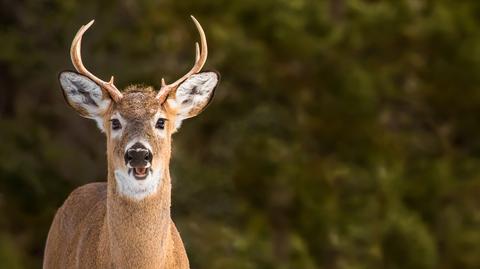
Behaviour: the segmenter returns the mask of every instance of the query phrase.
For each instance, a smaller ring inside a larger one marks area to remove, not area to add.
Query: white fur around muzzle
[[[117,189],[120,195],[136,200],[141,200],[147,197],[156,193],[158,189],[161,182],[161,176],[160,169],[154,170],[143,180],[137,180],[133,175],[129,175],[128,172],[121,169],[117,169],[114,173],[117,187]]]

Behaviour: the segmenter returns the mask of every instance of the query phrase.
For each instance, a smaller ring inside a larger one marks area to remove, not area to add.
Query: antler
[[[83,64],[81,57],[81,41],[83,35],[94,22],[92,19],[87,25],[83,25],[79,30],[73,40],[70,51],[71,59],[73,64],[75,68],[79,73],[84,75],[88,77],[107,91],[115,102],[117,102],[124,97],[122,94],[116,87],[113,83],[114,81],[113,75],[108,83],[98,78],[88,71]]]
[[[194,74],[198,73],[202,68],[206,61],[208,52],[206,37],[203,29],[200,24],[195,18],[195,17],[191,15],[192,20],[193,20],[200,35],[201,50],[197,41],[195,44],[196,52],[196,56],[195,63],[191,70],[186,74],[182,77],[176,81],[172,83],[167,85],[162,77],[161,84],[161,88],[158,94],[157,93],[157,98],[163,102],[164,100],[172,90],[174,90],[184,81],[189,77]]]

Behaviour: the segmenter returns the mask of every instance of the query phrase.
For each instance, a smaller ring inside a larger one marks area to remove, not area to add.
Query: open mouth
[[[148,176],[149,170],[148,168],[144,167],[142,168],[131,168],[129,169],[129,173],[133,173],[135,179],[139,180],[143,180]]]

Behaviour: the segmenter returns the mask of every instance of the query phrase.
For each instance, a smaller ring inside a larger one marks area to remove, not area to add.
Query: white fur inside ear
[[[104,121],[103,118],[99,117],[96,117],[91,119],[94,119],[96,123],[98,128],[99,128],[102,133],[105,133]]]
[[[203,110],[212,98],[214,90],[219,80],[218,74],[214,72],[203,72],[191,76],[179,86],[175,94],[174,98],[177,109],[177,119],[176,126],[180,126],[182,120],[195,116]]]
[[[61,86],[66,98],[69,103],[78,113],[84,117],[94,119],[101,130],[104,131],[104,124],[102,115],[108,108],[111,103],[111,100],[109,96],[103,93],[102,89],[94,82],[85,76],[72,72],[62,72],[59,77]]]

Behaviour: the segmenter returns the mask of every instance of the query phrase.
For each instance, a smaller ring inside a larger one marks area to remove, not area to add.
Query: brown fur
[[[118,103],[113,103],[103,116],[107,139],[108,177],[106,183],[91,183],[74,190],[56,214],[48,236],[43,268],[177,268],[181,269],[189,268],[189,262],[180,236],[170,216],[171,194],[171,181],[168,167],[171,153],[171,136],[175,129],[173,125],[176,113],[165,104],[160,104],[153,90],[147,87],[131,86],[124,91],[124,98]],[[154,158],[151,166],[155,167],[160,164],[164,167],[163,178],[156,193],[142,200],[138,201],[119,195],[113,172],[116,167],[125,166],[123,158],[125,144],[138,135],[146,138],[152,147]],[[110,118],[114,112],[120,113],[129,123],[122,136],[116,139],[111,138]],[[152,134],[155,130],[151,123],[153,117],[159,110],[167,119],[165,130],[166,137],[161,138]]]

